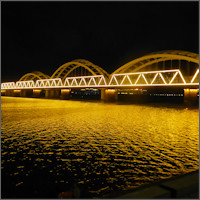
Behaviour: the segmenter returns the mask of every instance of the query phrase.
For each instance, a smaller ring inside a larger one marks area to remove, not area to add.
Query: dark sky
[[[127,62],[148,53],[163,50],[184,50],[198,53],[198,2],[192,2],[187,2],[1,2],[2,20],[1,45],[2,55],[1,67],[2,75],[2,82],[9,81],[17,81],[20,77],[26,73],[37,70],[50,75],[61,65],[74,59],[81,58],[86,59],[103,68],[111,73],[116,69]]]

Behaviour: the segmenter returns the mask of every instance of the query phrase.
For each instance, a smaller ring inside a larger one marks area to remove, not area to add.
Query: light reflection
[[[198,109],[184,109],[176,107],[158,106],[102,104],[97,102],[89,102],[67,101],[39,99],[11,98],[2,97],[2,132],[1,136],[2,144],[2,173],[9,169],[10,176],[17,177],[16,185],[22,181],[25,185],[24,176],[29,180],[37,169],[44,168],[54,178],[52,184],[63,182],[70,182],[73,177],[78,183],[86,185],[93,197],[110,192],[115,189],[119,189],[124,190],[137,187],[161,179],[165,179],[175,175],[191,172],[198,169],[199,162],[198,158],[199,152],[199,122]],[[17,116],[12,114],[17,112]],[[7,167],[12,165],[12,169]],[[21,159],[19,164],[19,155]]]

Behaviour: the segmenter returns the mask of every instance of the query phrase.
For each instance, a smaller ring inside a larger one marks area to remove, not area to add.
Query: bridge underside
[[[196,88],[190,86],[186,88],[182,86],[176,87],[163,87],[159,86],[157,87],[147,87],[129,88],[131,87],[115,88],[88,88],[56,89],[40,89],[42,90],[34,89],[12,90],[2,90],[1,93],[2,96],[25,97],[39,98],[60,99],[64,100],[75,99],[89,99],[102,100],[106,102],[126,101],[133,102],[141,103],[146,102],[175,102],[179,103],[183,102],[187,104],[198,104],[199,89],[196,85]]]

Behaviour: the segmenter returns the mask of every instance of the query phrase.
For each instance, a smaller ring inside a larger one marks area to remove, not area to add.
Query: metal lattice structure
[[[144,72],[128,73],[116,74],[113,75],[108,83],[103,75],[88,76],[72,77],[68,77],[63,80],[61,78],[47,79],[42,79],[35,82],[33,80],[27,81],[19,81],[15,83],[14,82],[6,83],[1,83],[1,89],[42,89],[55,88],[59,89],[66,88],[93,88],[91,87],[100,88],[110,88],[131,87],[135,87],[142,86],[140,87],[153,86],[195,86],[199,85],[198,77],[199,73],[199,68],[195,73],[190,82],[186,82],[186,81],[182,74],[180,70],[173,70],[152,71]]]
[[[155,71],[141,72],[131,73],[113,74],[110,80],[109,85],[120,87],[127,86],[166,86],[185,85],[198,85],[199,83],[196,78],[199,73],[199,69],[198,68],[196,72],[190,81],[191,82],[186,82],[186,81],[182,74],[180,70],[169,70]]]
[[[31,80],[35,81],[39,79],[39,80],[42,79],[47,79],[51,78],[47,75],[39,71],[33,71],[35,72],[28,73],[23,76],[18,80],[21,81],[26,81]]]
[[[77,59],[66,63],[61,66],[55,71],[51,77],[41,72],[37,71],[30,73],[28,73],[21,77],[18,82],[10,82],[1,84],[1,89],[24,89],[31,88],[29,89],[38,88],[38,89],[45,88],[71,88],[75,87],[79,88],[96,87],[102,88],[101,87],[108,88],[136,86],[160,86],[191,85],[195,86],[199,85],[199,70],[197,67],[199,64],[199,54],[183,51],[176,51],[167,51],[155,52],[133,60],[122,66],[110,75],[104,70],[100,67],[86,60],[82,59]],[[180,68],[175,67],[175,69],[161,70],[148,70],[148,67],[152,68],[153,64],[163,62],[165,65],[165,61],[172,61],[175,60],[181,60],[193,63],[197,65],[193,68],[192,73],[188,74],[183,72]],[[83,68],[88,74],[84,76]]]
[[[156,63],[168,61],[179,60],[179,61],[182,60],[194,63],[199,64],[199,56],[198,54],[185,51],[173,50],[168,50],[170,51],[165,51],[155,52],[144,56],[133,60],[127,63],[116,70],[110,75],[121,73],[125,73],[136,72],[140,71],[146,67],[150,66]]]
[[[90,74],[88,75],[102,75],[106,78],[110,77],[109,76],[109,75],[105,70],[98,66],[86,60],[82,59],[77,59],[70,62],[66,63],[61,66],[55,71],[51,77],[52,78],[61,78],[63,80],[72,72],[78,68],[81,68],[79,67],[86,69]],[[75,74],[75,76],[81,76],[85,74],[80,73],[82,74]]]

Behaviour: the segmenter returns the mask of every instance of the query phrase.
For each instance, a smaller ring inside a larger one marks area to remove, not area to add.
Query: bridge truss
[[[109,81],[102,75],[83,76],[73,77],[68,77],[64,79],[58,78],[46,79],[42,79],[34,81],[33,80],[25,81],[9,82],[1,84],[1,90],[16,89],[46,89],[50,88],[54,89],[71,88],[111,88],[130,87],[163,86],[187,86],[191,85],[195,86],[199,85],[199,69],[197,69],[191,80],[189,82],[185,79],[180,70],[175,69],[173,70],[167,70],[153,71],[141,72],[129,73],[113,74]]]

